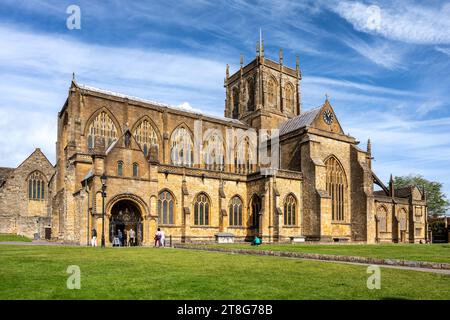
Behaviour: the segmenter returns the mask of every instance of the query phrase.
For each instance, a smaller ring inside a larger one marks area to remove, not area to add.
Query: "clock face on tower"
[[[325,110],[323,113],[323,119],[326,124],[331,125],[333,123],[334,117],[333,113],[329,110]]]

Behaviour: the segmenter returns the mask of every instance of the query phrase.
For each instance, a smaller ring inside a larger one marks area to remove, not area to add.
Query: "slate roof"
[[[395,189],[395,195],[396,197],[405,198],[409,197],[412,193],[415,186],[411,185],[406,187]],[[422,192],[419,188],[419,190],[422,195]]]
[[[383,191],[385,190],[377,190],[373,192],[374,195],[383,196],[387,196],[385,192]]]
[[[245,125],[244,123],[237,119],[235,119],[213,115],[203,113],[201,110],[173,106],[166,104],[149,100],[136,97],[102,89],[82,84],[76,83],[76,86],[84,90],[95,92],[107,95],[131,100],[145,103],[157,106],[171,109],[186,112],[200,116],[200,115],[211,118],[227,122],[236,123],[236,124]]]
[[[288,120],[280,125],[280,136],[304,127],[309,126],[310,126],[315,119],[322,108],[322,106],[315,108],[305,112],[293,118]]]
[[[414,186],[406,186],[408,187],[404,187],[396,189],[395,190],[395,197],[400,198],[408,198],[412,193]],[[374,195],[379,195],[384,196],[386,195],[384,191],[382,190],[376,190],[378,191],[374,191]]]

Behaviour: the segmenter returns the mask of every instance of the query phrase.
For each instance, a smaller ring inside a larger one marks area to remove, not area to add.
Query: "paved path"
[[[218,252],[232,254],[238,254],[259,256],[268,257],[275,257],[282,258],[306,260],[320,262],[338,263],[355,265],[364,266],[376,265],[382,268],[389,268],[405,270],[426,272],[446,275],[450,275],[450,269],[442,269],[422,267],[413,267],[401,265],[382,264],[378,263],[362,262],[353,261],[333,260],[335,259],[330,260],[296,256],[287,256],[271,254],[257,254],[257,251],[245,252],[222,250],[207,249],[199,247],[179,246],[174,247],[187,250],[194,250],[214,252]]]
[[[63,246],[63,243],[44,241],[46,240],[33,240],[32,242],[12,241],[6,241],[0,242],[0,245],[22,245],[41,246]]]
[[[446,275],[450,275],[450,270],[442,269],[422,268],[408,267],[404,266],[384,265],[377,265],[381,268],[388,268],[405,270],[418,271],[432,273],[442,274]],[[339,261],[319,260],[315,259],[299,258],[284,257],[284,258],[295,259],[299,259],[303,260],[324,262],[331,263],[337,263],[354,265],[367,266],[371,265],[373,264],[363,263],[349,262],[343,261]]]

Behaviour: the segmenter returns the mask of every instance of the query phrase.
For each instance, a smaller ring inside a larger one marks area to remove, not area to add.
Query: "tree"
[[[418,187],[422,190],[424,188],[427,196],[428,208],[428,215],[435,217],[445,215],[446,211],[450,209],[450,202],[442,191],[443,184],[438,182],[426,180],[423,176],[419,175],[407,175],[409,176],[394,177],[394,188],[400,188],[414,185]]]

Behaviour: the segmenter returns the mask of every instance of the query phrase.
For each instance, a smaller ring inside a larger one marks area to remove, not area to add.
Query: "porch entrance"
[[[122,200],[112,205],[109,229],[109,242],[117,246],[119,244],[123,246],[135,246],[142,245],[143,239],[143,225],[141,213],[137,205],[133,201],[127,200]],[[135,238],[133,242],[129,236],[134,232]]]

